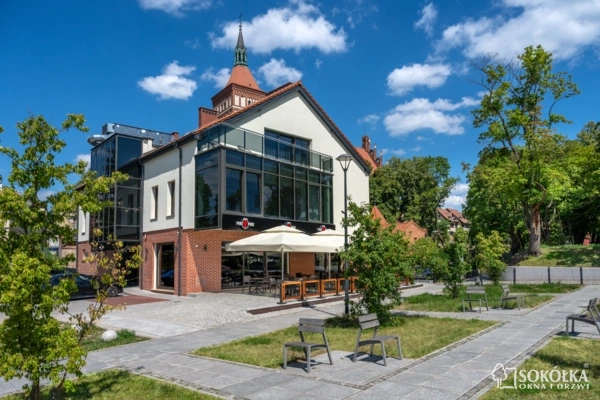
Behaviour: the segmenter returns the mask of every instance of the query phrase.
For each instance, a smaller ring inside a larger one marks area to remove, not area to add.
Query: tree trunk
[[[529,225],[529,255],[537,257],[541,255],[540,245],[541,233],[541,217],[539,207],[533,207],[531,210]]]
[[[30,400],[40,400],[41,398],[41,393],[40,382],[38,381],[36,382],[32,382],[32,389],[29,396]]]

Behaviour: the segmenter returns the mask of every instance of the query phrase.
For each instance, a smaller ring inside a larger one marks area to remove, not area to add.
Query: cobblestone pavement
[[[310,374],[300,373],[298,365],[287,370],[277,369],[273,370],[189,355],[188,352],[199,347],[214,345],[236,339],[268,332],[296,324],[299,317],[325,318],[342,312],[343,304],[334,304],[277,316],[231,324],[171,337],[158,339],[90,353],[85,372],[92,372],[108,368],[123,367],[139,373],[161,378],[227,398],[246,399],[401,399],[459,399],[476,398],[492,384],[490,373],[498,362],[510,367],[520,364],[526,355],[534,351],[564,329],[565,316],[586,307],[589,298],[596,296],[599,286],[588,286],[580,290],[560,296],[555,300],[532,310],[508,312],[494,311],[479,313],[455,313],[462,318],[472,317],[502,320],[498,325],[417,360],[390,360],[387,368],[377,359],[352,363],[344,352],[335,352],[334,366],[324,363],[315,366]],[[593,331],[579,324],[576,330],[590,336]],[[0,394],[10,392],[5,383],[0,389]]]

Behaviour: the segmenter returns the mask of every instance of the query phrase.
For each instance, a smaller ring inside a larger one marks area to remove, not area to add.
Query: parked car
[[[93,283],[95,281],[99,281],[99,277],[95,276],[73,273],[69,271],[67,272],[59,273],[52,276],[50,280],[51,285],[54,286],[58,285],[62,279],[74,279],[77,286],[77,291],[71,294],[71,299],[75,299],[95,297],[96,295],[96,290]],[[124,290],[120,286],[112,285],[107,288],[107,292],[110,297],[115,297]]]
[[[162,286],[174,287],[174,269],[165,272],[161,274]]]
[[[423,268],[418,266],[416,267],[415,268],[415,279],[432,280],[433,278],[432,268]]]

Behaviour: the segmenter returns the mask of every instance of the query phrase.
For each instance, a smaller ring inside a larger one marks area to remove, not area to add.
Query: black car
[[[51,286],[57,286],[62,279],[74,279],[77,286],[77,291],[71,294],[71,299],[88,298],[96,296],[96,289],[94,288],[93,281],[98,281],[99,277],[68,272],[63,272],[52,276],[50,280]],[[107,288],[107,292],[110,297],[115,297],[124,290],[116,285],[112,285]]]

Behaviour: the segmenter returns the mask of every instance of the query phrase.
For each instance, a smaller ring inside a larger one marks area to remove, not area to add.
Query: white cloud
[[[463,97],[460,102],[454,103],[446,99],[438,99],[432,103],[429,99],[421,98],[416,98],[410,101],[397,106],[384,117],[384,125],[391,136],[398,136],[407,135],[408,133],[424,129],[428,129],[433,131],[437,134],[459,135],[464,133],[463,123],[467,120],[464,115],[457,113],[450,113],[461,108],[471,107],[477,105],[479,101],[469,97]]]
[[[215,73],[211,67],[201,75],[201,79],[207,81],[212,81],[215,88],[220,89],[224,88],[228,81],[231,73],[229,68],[222,68]]]
[[[288,82],[294,82],[300,80],[302,76],[302,72],[292,67],[288,67],[283,59],[278,60],[271,58],[269,62],[262,65],[257,71],[263,76],[268,86],[275,87],[280,86]]]
[[[452,208],[462,210],[462,206],[466,203],[466,196],[469,189],[469,185],[462,183],[457,183],[453,188],[448,198],[446,198],[443,207],[446,208]]]
[[[413,148],[412,147],[411,151],[416,152],[418,152],[422,150],[422,147],[421,146],[417,146]]]
[[[278,49],[299,51],[305,49],[310,49],[314,48],[326,54],[346,51],[348,47],[346,34],[343,28],[336,29],[335,25],[329,21],[325,17],[315,5],[309,4],[301,0],[292,0],[286,7],[269,9],[266,13],[255,17],[250,22],[244,23],[243,30],[246,47],[256,53],[268,54]],[[238,37],[239,21],[226,23],[222,28],[220,35],[213,33],[209,34],[212,47],[230,49],[234,47]]]
[[[315,65],[317,69],[321,69],[320,68],[322,64],[322,60],[318,59],[315,60]]]
[[[73,161],[76,162],[83,161],[86,163],[87,167],[87,169],[89,169],[91,160],[91,155],[89,154],[78,154]]]
[[[433,25],[436,21],[438,12],[433,3],[430,3],[424,7],[421,12],[421,17],[418,21],[414,23],[414,29],[422,29],[430,36],[433,32]]]
[[[383,148],[385,149],[381,149],[383,155],[384,154],[390,154],[398,156],[401,156],[406,154],[406,152],[405,150],[400,148],[396,149],[391,149]]]
[[[191,48],[195,50],[196,49],[200,47],[202,47],[202,45],[198,38],[194,38],[193,40],[186,40],[184,41],[184,45]]]
[[[424,136],[420,136],[420,135],[416,137],[416,140],[419,141],[423,141],[427,140]]]
[[[596,0],[579,0],[575,1],[553,0],[501,0],[498,16],[491,18],[468,19],[464,22],[447,27],[437,45],[437,51],[442,52],[454,47],[461,48],[466,57],[476,57],[482,54],[497,53],[501,56],[509,58],[521,53],[526,46],[541,44],[546,51],[551,51],[556,59],[569,59],[576,56],[588,46],[597,46],[600,42],[600,2]]]
[[[416,86],[425,86],[432,89],[442,86],[445,82],[447,78],[452,72],[450,66],[446,64],[414,64],[395,69],[387,76],[387,86],[392,94],[401,96],[407,94]]]
[[[160,10],[177,17],[183,17],[185,11],[190,11],[206,9],[212,5],[212,0],[138,0],[140,7],[146,10]]]
[[[138,85],[143,89],[152,94],[158,95],[161,100],[169,98],[186,100],[192,96],[197,87],[197,83],[193,80],[183,77],[193,72],[197,68],[194,66],[179,66],[178,61],[174,61],[163,68],[163,75],[152,77],[146,77],[138,81]]]
[[[370,114],[366,116],[357,120],[357,123],[360,124],[369,124],[376,125],[378,121],[379,121],[381,117],[379,115],[375,114]]]

